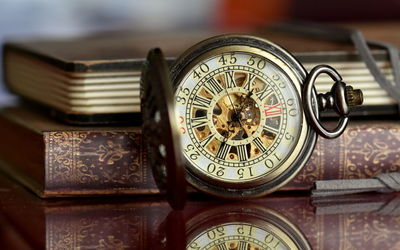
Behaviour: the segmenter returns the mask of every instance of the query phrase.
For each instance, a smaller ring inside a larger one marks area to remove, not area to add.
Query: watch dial
[[[298,249],[291,239],[284,234],[276,227],[270,224],[265,228],[248,223],[238,222],[233,222],[215,226],[202,232],[189,242],[187,246],[187,250],[228,249],[236,249],[240,250],[257,249],[274,249],[278,250],[282,249]],[[280,238],[284,235],[284,239]]]
[[[287,167],[287,161],[298,143],[302,131],[303,115],[299,95],[299,84],[293,84],[293,74],[283,61],[269,53],[256,51],[237,46],[227,47],[223,49],[216,49],[201,56],[186,69],[178,84],[175,94],[176,101],[175,110],[181,137],[181,144],[186,158],[189,163],[188,170],[194,173],[201,178],[216,181],[220,185],[228,187],[257,183],[257,180],[268,178]]]
[[[221,206],[208,206],[206,209],[191,215],[186,223],[186,249],[190,250],[223,249],[241,250],[282,249],[310,249],[308,242],[301,231],[285,217],[275,211],[268,208],[264,205],[261,207],[253,203],[240,202],[240,204],[236,203],[228,203]]]

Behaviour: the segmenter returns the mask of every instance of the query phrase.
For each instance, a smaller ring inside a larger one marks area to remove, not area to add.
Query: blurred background
[[[273,22],[289,20],[306,20],[320,22],[365,22],[400,19],[400,0],[387,0],[383,1],[367,0],[340,0],[332,1],[310,0],[250,0],[246,1],[238,0],[168,0],[71,0],[65,1],[43,0],[0,0],[0,43],[8,39],[26,37],[67,37],[84,35],[95,32],[125,30],[131,30],[142,33],[172,32],[190,30],[196,30],[243,31],[265,26]],[[9,102],[13,98],[0,83],[0,104]]]

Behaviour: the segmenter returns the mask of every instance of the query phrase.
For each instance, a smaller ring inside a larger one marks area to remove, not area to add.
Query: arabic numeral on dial
[[[250,226],[241,225],[237,227],[237,233],[241,235],[244,235],[245,234],[249,236],[252,236],[252,232],[253,228],[254,227]],[[247,228],[248,226],[248,230],[244,230]]]
[[[266,63],[265,59],[260,59],[257,64],[257,68],[261,70],[265,68],[266,64]]]
[[[194,145],[192,144],[188,144],[186,150],[184,151],[188,152],[195,149]]]
[[[243,179],[246,173],[246,176],[248,172],[248,176],[251,177],[253,176],[252,169],[253,168],[249,167],[247,168],[239,168],[237,171],[237,173],[239,177],[239,179]]]
[[[180,90],[180,92],[187,96],[189,96],[190,92],[188,88],[185,88],[181,86],[179,90]]]
[[[237,62],[237,58],[235,57],[235,53],[232,53],[228,55],[224,54],[222,54],[218,61],[219,62],[223,65],[230,64],[235,64]]]
[[[220,177],[221,175],[222,177],[225,173],[225,168],[221,167],[222,166],[217,167],[214,163],[210,163],[207,167],[207,171],[212,174],[214,174]]]
[[[254,61],[255,57],[253,56],[251,56],[247,62],[247,65],[252,66],[255,64],[255,59]]]
[[[185,105],[186,103],[186,98],[180,95],[183,95],[187,97],[189,96],[190,92],[188,88],[183,88],[182,85],[179,89],[179,95],[176,96],[176,102],[180,104]]]
[[[272,80],[276,82],[277,82],[278,86],[281,88],[285,88],[286,86],[285,82],[281,81],[281,79],[279,75],[280,74],[273,74],[272,76]]]
[[[296,107],[294,107],[294,99],[292,98],[288,98],[286,102],[289,107],[288,110],[288,114],[293,117],[297,115],[298,113]]]
[[[264,239],[264,242],[268,245],[268,249],[277,249],[277,248],[280,243],[280,241],[275,237],[271,234],[269,233],[267,233]]]
[[[247,65],[251,66],[255,66],[260,70],[264,69],[266,65],[266,61],[265,59],[253,56],[252,56],[248,59],[247,64]]]
[[[209,173],[213,173],[216,169],[216,165],[212,163],[211,163],[207,166],[207,170]]]
[[[194,243],[190,244],[189,249],[200,250],[201,248],[198,244],[197,242],[192,242]]]
[[[274,236],[271,234],[267,234],[264,240],[264,242],[268,244],[272,242],[274,240]]]
[[[218,61],[219,62],[223,65],[226,65],[227,61],[227,59],[226,59],[224,54],[223,53]]]
[[[188,156],[193,160],[197,160],[200,155],[199,152],[195,151]]]
[[[235,56],[235,53],[232,53],[228,55],[224,54],[222,54],[218,61],[219,62],[223,65],[230,64],[235,64],[237,60]]]
[[[178,96],[176,96],[176,102],[180,104],[185,105],[186,101],[186,98]]]
[[[280,76],[278,74],[274,74],[273,73],[272,78],[274,81],[279,81],[280,80]]]
[[[271,155],[271,157],[275,160],[270,159],[266,159],[264,162],[265,166],[270,169],[274,168],[275,166],[275,162],[280,162],[282,160],[280,156],[276,153],[276,152]]]
[[[222,167],[218,167],[218,171],[217,169],[216,174],[218,176],[223,176],[224,174],[224,170],[226,169]]]
[[[203,73],[207,73],[209,70],[209,68],[207,64],[203,63],[199,66],[200,69]]]
[[[295,140],[294,139],[294,136],[292,135],[288,132],[286,132],[285,135],[285,139],[291,141]]]
[[[197,160],[200,155],[200,153],[194,149],[196,148],[191,144],[189,144],[185,150],[186,154],[187,152],[188,154],[190,158],[190,159],[195,160]]]
[[[215,237],[221,237],[225,235],[225,228],[221,226],[219,227],[218,227],[214,229],[207,232],[207,235],[210,240],[213,240],[217,238]]]
[[[244,168],[239,168],[237,171],[238,176],[239,174],[239,179],[243,179],[244,177]]]
[[[274,168],[274,164],[275,165],[273,161],[270,159],[266,159],[264,163],[266,167],[270,169]]]
[[[207,73],[209,70],[209,66],[207,64],[203,63],[198,67],[198,68],[193,71],[193,78],[196,79],[196,78],[199,79],[201,78],[203,73]]]
[[[237,60],[234,53],[231,53],[230,56],[230,60],[229,62],[230,64],[234,64],[238,61]]]
[[[273,247],[273,249],[277,249],[277,248],[280,243],[280,241],[276,241],[275,245],[271,247]]]
[[[244,233],[244,227],[245,226],[242,225],[238,226],[237,231],[238,234],[243,235]]]

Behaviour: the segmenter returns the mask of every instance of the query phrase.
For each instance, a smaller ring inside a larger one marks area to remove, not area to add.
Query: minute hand
[[[235,117],[237,117],[239,123],[242,128],[243,128],[243,126],[239,118],[237,110],[236,110],[234,105],[226,88],[225,86],[225,90],[227,94],[229,101],[232,107],[235,114]]]

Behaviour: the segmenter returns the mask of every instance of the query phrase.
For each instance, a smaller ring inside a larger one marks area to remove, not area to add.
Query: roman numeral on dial
[[[237,249],[240,250],[248,250],[249,248],[249,243],[244,241],[239,241]]]
[[[204,148],[212,141],[215,135],[216,134],[212,134],[208,136],[201,141],[200,140],[200,145]]]
[[[192,118],[191,120],[191,124],[193,128],[196,128],[206,126],[208,121],[206,116],[202,116],[200,117]]]
[[[216,249],[219,250],[228,250],[227,245],[226,247],[225,243],[221,243],[221,244],[216,245]]]
[[[197,95],[194,99],[193,104],[193,105],[201,108],[205,108],[205,109],[209,108],[209,107],[211,103],[211,99],[210,99],[200,96]]]
[[[262,127],[266,130],[275,134],[278,134],[279,132],[279,130],[270,126],[265,125]]]
[[[236,147],[238,155],[240,161],[246,161],[248,160],[248,156],[247,145],[240,145]]]
[[[226,71],[225,74],[226,84],[226,88],[232,88],[236,87],[236,85],[234,77],[234,71]]]
[[[279,103],[271,106],[267,105],[264,106],[265,108],[264,112],[267,117],[278,116],[283,114],[282,104]]]
[[[263,90],[256,93],[255,93],[258,98],[262,101],[268,96],[271,94],[272,94],[273,90],[271,86],[269,85],[267,85]]]
[[[208,92],[214,96],[219,93],[223,90],[222,86],[218,83],[218,81],[213,78],[210,78],[204,85],[204,87]]]
[[[268,150],[267,149],[263,144],[263,143],[259,137],[258,137],[254,139],[253,142],[257,147],[260,150],[264,153]]]
[[[228,144],[224,143],[221,143],[221,144],[216,155],[216,157],[221,159],[225,160],[228,153],[229,153],[232,146]]]
[[[251,84],[255,78],[256,76],[255,74],[249,73],[248,74],[248,75],[246,79],[246,83],[243,86],[243,88],[249,91],[250,91],[251,85]]]

